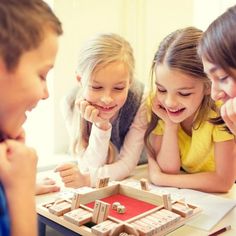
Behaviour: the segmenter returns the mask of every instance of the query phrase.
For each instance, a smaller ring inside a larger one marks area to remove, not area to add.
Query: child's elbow
[[[236,180],[223,180],[221,184],[219,185],[218,186],[217,192],[223,193],[227,193],[232,187],[235,181]]]

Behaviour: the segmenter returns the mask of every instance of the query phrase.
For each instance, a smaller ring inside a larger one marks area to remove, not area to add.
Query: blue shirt
[[[0,236],[10,236],[10,221],[9,214],[8,210],[7,205],[5,194],[2,184],[0,182]]]

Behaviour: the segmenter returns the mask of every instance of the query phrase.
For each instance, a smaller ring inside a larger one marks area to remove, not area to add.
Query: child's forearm
[[[159,152],[158,151],[156,159],[158,163],[158,164],[163,172],[172,174],[179,173],[181,164],[178,143],[178,136],[177,132],[178,130],[178,126],[174,126],[176,127],[166,127],[162,138],[161,145]]]
[[[109,146],[111,134],[111,126],[110,129],[105,131],[100,129],[93,124],[92,127],[91,133],[89,139],[89,143],[86,149],[80,158],[82,159],[85,165],[89,168],[91,167],[96,168],[104,165],[107,161]]]
[[[180,174],[172,175],[161,173],[161,175],[157,174],[156,176],[152,171],[152,175],[151,179],[154,184],[161,186],[165,186],[181,188],[186,188],[193,189],[206,192],[227,192],[231,188],[234,183],[234,179],[226,179],[222,176],[218,176],[216,172],[205,172],[190,174]]]

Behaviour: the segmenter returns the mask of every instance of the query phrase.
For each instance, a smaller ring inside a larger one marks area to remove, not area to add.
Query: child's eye
[[[193,93],[180,93],[182,92],[178,93],[182,96],[185,96],[186,97],[191,95]]]
[[[116,87],[113,89],[120,91],[124,90],[126,88],[124,87]]]
[[[91,86],[89,87],[95,90],[99,90],[103,88],[100,86]]]
[[[167,91],[165,89],[157,88],[157,91],[161,93],[163,93]]]
[[[229,76],[227,75],[225,76],[219,77],[220,82],[221,81],[225,81]]]

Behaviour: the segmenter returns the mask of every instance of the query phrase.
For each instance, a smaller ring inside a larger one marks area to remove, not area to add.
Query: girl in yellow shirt
[[[229,190],[234,182],[235,178],[234,173],[235,164],[234,157],[235,144],[233,135],[227,132],[223,126],[214,124],[214,118],[218,117],[218,105],[211,99],[210,92],[210,82],[207,78],[203,70],[203,65],[197,53],[197,46],[203,32],[193,27],[187,27],[187,28],[175,31],[166,37],[160,45],[158,50],[155,55],[152,66],[152,73],[155,77],[156,90],[153,97],[150,94],[150,119],[149,126],[145,135],[145,143],[148,151],[149,171],[150,179],[154,184],[162,186],[169,186],[183,188],[189,188],[209,192],[225,192]]]

